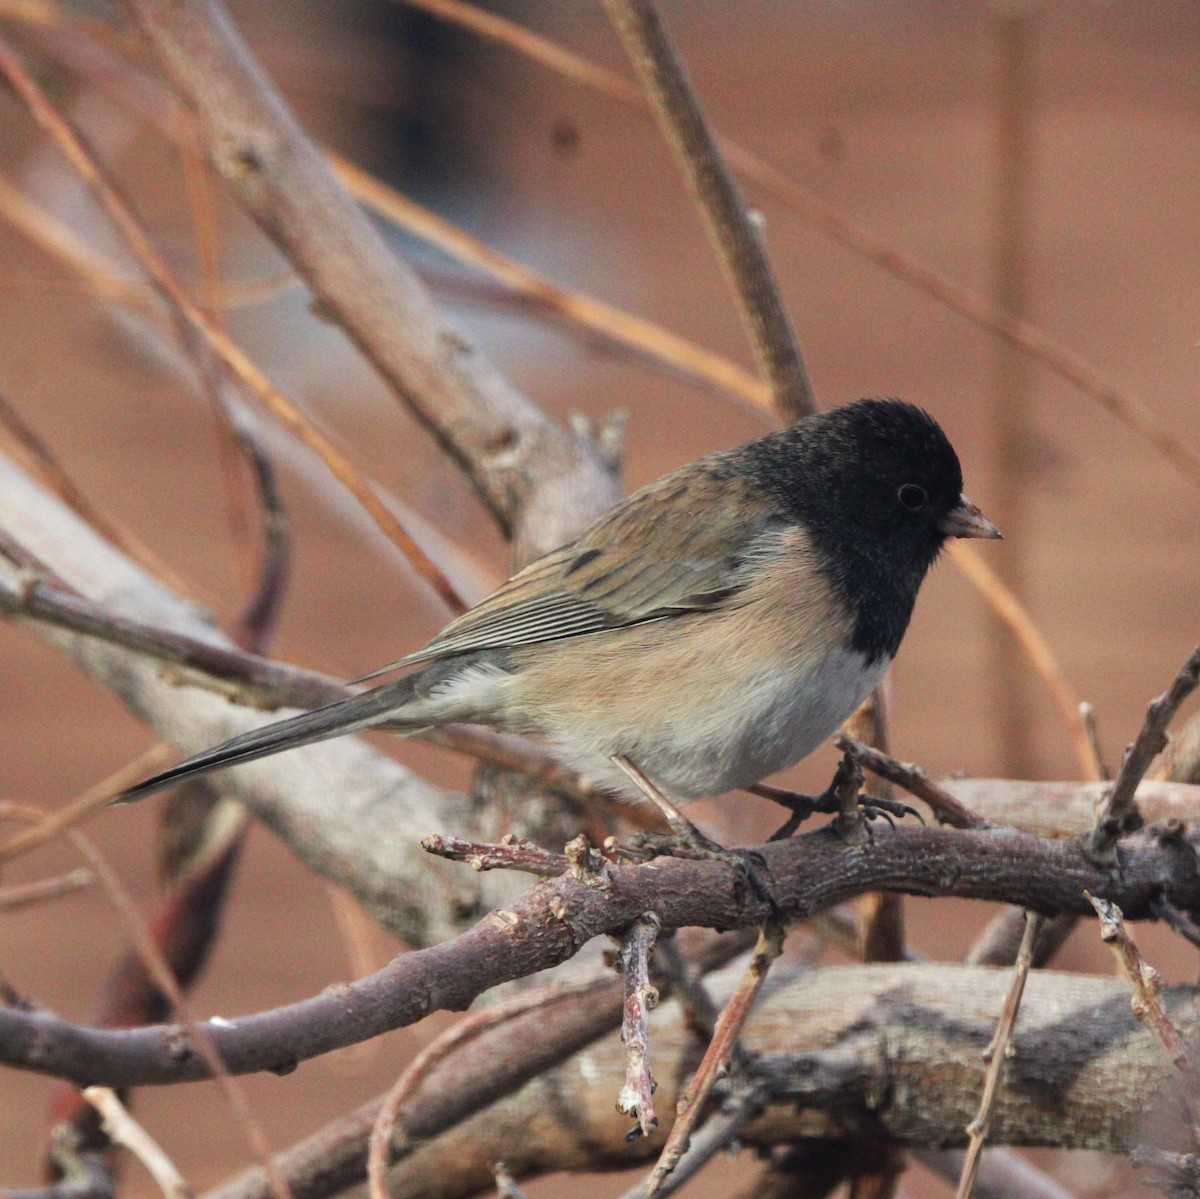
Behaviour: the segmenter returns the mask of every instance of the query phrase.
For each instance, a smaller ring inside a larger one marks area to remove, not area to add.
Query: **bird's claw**
[[[660,856],[697,860],[720,861],[733,866],[743,878],[758,900],[769,907],[774,918],[782,918],[782,912],[772,890],[773,880],[767,861],[759,851],[742,848],[726,848],[705,835],[693,825],[685,833],[669,834],[642,832],[635,834],[628,843],[618,848],[618,855],[644,861]]]

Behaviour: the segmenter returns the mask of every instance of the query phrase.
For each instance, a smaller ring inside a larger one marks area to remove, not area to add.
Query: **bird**
[[[999,538],[1000,532],[964,494],[959,458],[935,418],[899,398],[875,398],[827,409],[741,445],[708,455],[639,490],[602,515],[576,539],[532,562],[418,650],[365,678],[405,669],[407,673],[347,698],[234,737],[137,784],[116,798],[125,803],[188,778],[352,732],[375,728],[412,732],[449,723],[474,723],[541,739],[565,762],[622,800],[644,798],[619,760],[633,763],[670,801],[680,803],[749,787],[799,761],[823,743],[875,688],[896,655],[921,585],[948,538]]]

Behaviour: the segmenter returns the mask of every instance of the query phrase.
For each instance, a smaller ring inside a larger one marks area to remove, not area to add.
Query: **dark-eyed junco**
[[[418,651],[387,668],[419,667],[408,674],[347,699],[231,739],[126,791],[120,799],[135,799],[184,778],[354,731],[383,726],[405,732],[452,722],[479,723],[544,739],[572,766],[627,798],[641,797],[613,757],[627,757],[671,799],[684,800],[749,786],[804,757],[833,732],[881,680],[905,633],[921,582],[948,537],[999,537],[998,530],[963,496],[959,459],[937,422],[914,406],[890,399],[866,400],[800,420],[791,426],[686,466],[638,492],[602,516],[580,538],[534,562]]]

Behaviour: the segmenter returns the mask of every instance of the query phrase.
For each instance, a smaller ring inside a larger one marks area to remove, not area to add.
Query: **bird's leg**
[[[623,755],[614,755],[612,760],[630,779],[642,794],[659,809],[671,830],[670,834],[640,832],[631,837],[629,848],[638,856],[669,856],[694,859],[723,861],[736,866],[758,898],[769,906],[777,918],[781,913],[772,890],[772,879],[766,862],[760,853],[744,849],[727,849],[707,836],[675,806],[637,766]]]
[[[870,796],[861,793],[862,771],[851,755],[845,754],[841,760],[830,784],[820,795],[810,796],[761,783],[747,788],[749,792],[784,806],[792,813],[788,820],[768,839],[772,841],[790,838],[805,820],[817,813],[845,815],[854,807],[868,819],[882,818],[891,822],[893,818],[914,815],[923,820],[917,809],[899,801]]]

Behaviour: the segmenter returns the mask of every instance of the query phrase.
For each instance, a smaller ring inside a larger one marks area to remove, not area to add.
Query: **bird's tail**
[[[384,724],[396,729],[415,729],[423,726],[425,721],[405,719],[402,710],[415,694],[419,672],[360,694],[237,736],[198,754],[122,792],[113,802],[119,804],[131,802],[179,782],[230,766],[245,763],[291,749]]]

